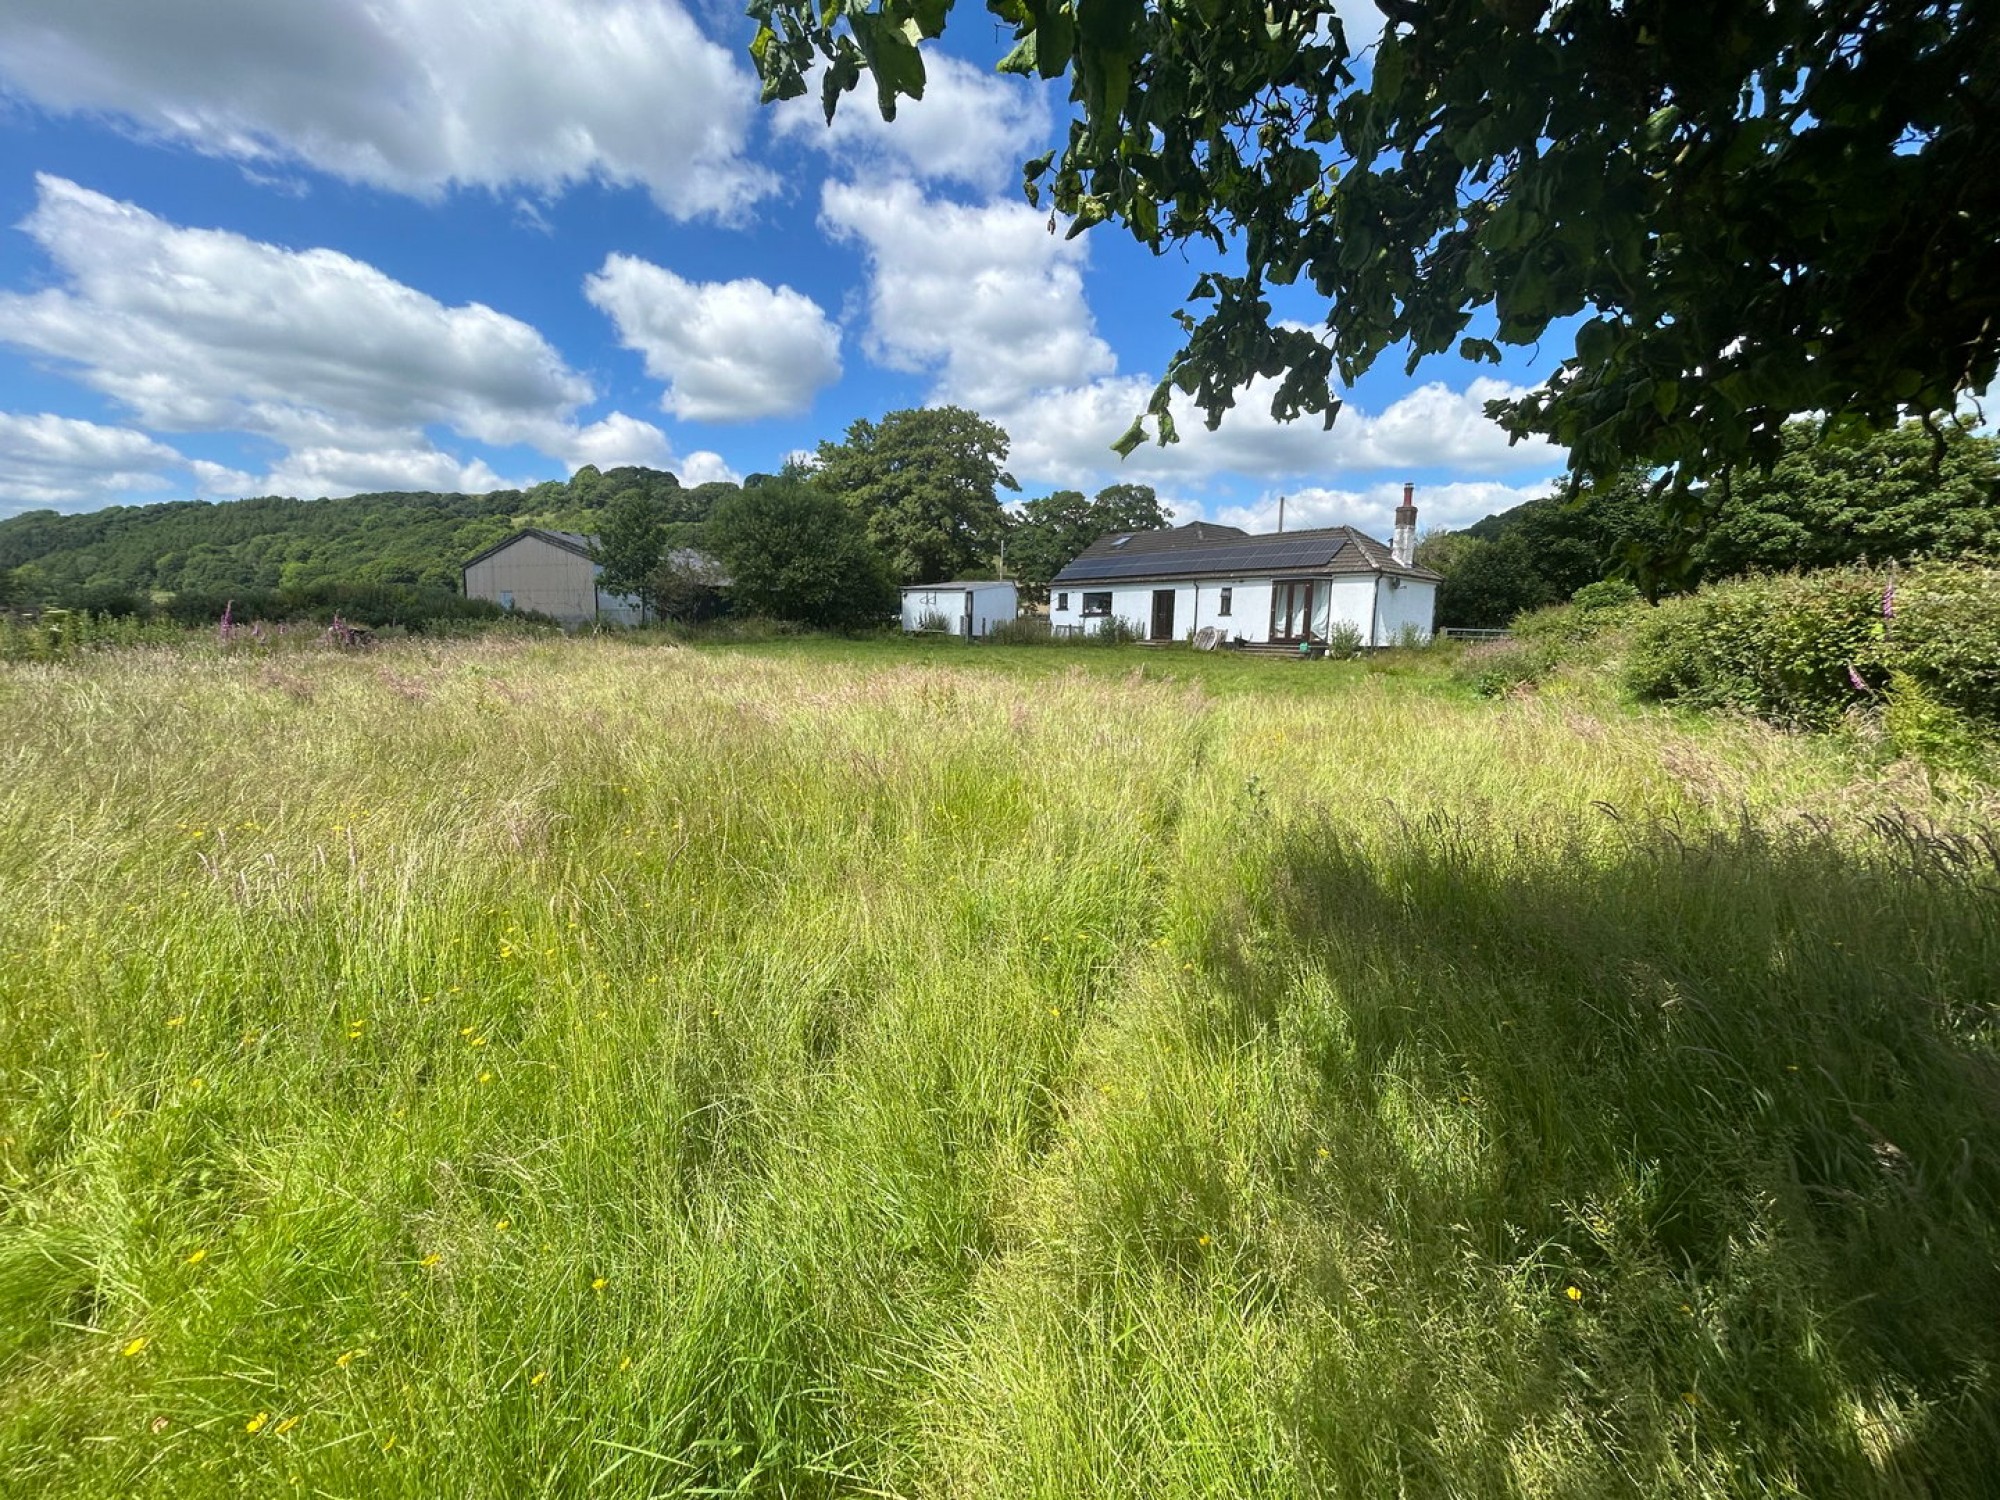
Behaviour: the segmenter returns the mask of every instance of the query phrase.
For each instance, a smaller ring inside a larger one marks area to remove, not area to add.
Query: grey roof
[[[966,579],[941,582],[903,585],[903,592],[949,589],[1008,587],[1017,587],[1013,580],[999,579]]]
[[[1059,585],[1258,574],[1382,574],[1439,582],[1441,576],[1429,569],[1397,563],[1388,546],[1348,526],[1253,536],[1235,528],[1194,523],[1167,531],[1133,533],[1123,543],[1111,536],[1094,543],[1057,574],[1051,583]]]

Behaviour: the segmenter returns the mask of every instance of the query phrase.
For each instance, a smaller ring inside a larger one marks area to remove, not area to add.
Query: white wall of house
[[[965,635],[969,616],[972,637],[984,637],[995,625],[1014,619],[1018,613],[1018,593],[1013,582],[997,581],[974,585],[905,587],[902,592],[902,630],[916,633],[927,615],[942,615],[951,634]]]
[[[1141,585],[1051,589],[1050,625],[1059,632],[1080,629],[1087,633],[1100,629],[1108,617],[1122,620],[1142,638],[1151,638],[1155,590],[1171,589],[1175,592],[1174,639],[1185,639],[1200,628],[1213,627],[1229,639],[1261,644],[1272,639],[1272,601],[1279,579],[1236,578],[1149,582]],[[1436,586],[1430,582],[1368,573],[1313,578],[1312,632],[1323,640],[1337,624],[1350,625],[1365,644],[1394,645],[1407,624],[1428,640]],[[1085,612],[1085,596],[1109,596],[1109,612]],[[1222,614],[1225,588],[1228,592],[1228,615]]]
[[[1375,645],[1397,645],[1407,629],[1413,631],[1420,642],[1429,640],[1433,629],[1436,584],[1428,580],[1383,576],[1376,585],[1380,604]]]

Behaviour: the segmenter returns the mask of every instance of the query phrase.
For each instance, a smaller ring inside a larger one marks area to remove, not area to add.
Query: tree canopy
[[[1010,440],[1004,430],[969,410],[948,406],[887,412],[879,423],[861,419],[851,424],[842,443],[822,442],[817,451],[817,484],[852,506],[865,523],[868,535],[902,583],[946,581],[992,565],[1006,523],[996,490],[1019,488],[1004,468]]]
[[[790,472],[741,489],[718,505],[709,523],[709,544],[729,572],[731,597],[739,611],[816,626],[843,627],[874,624],[895,612],[897,592],[885,561],[869,540],[863,520],[856,510],[813,478]]]
[[[1518,612],[1566,600],[1580,588],[1619,572],[1630,572],[1649,594],[1752,572],[1802,571],[1858,563],[2000,554],[2000,440],[1949,423],[1934,434],[1915,422],[1853,442],[1822,441],[1813,422],[1795,421],[1782,433],[1780,457],[1767,473],[1740,478],[1727,493],[1701,496],[1714,515],[1699,537],[1669,537],[1644,472],[1634,470],[1570,496],[1555,494],[1528,502],[1455,533],[1432,533],[1419,545],[1418,560],[1445,575],[1437,603],[1440,625],[1503,626]],[[1669,576],[1632,563],[1685,547],[1689,566]]]
[[[1087,547],[1107,534],[1164,528],[1171,523],[1150,485],[1116,484],[1102,490],[1091,500],[1078,491],[1064,490],[1027,502],[1010,521],[1007,537],[1008,570],[1031,598],[1044,599],[1052,577]]]
[[[1779,458],[1785,421],[1811,411],[1841,430],[1945,412],[1995,379],[2000,336],[2000,7],[1968,0],[1629,0],[1376,0],[1386,22],[1378,41],[1356,47],[1331,0],[987,0],[1018,42],[1002,70],[1068,80],[1076,115],[1063,149],[1025,164],[1026,195],[1072,217],[1071,234],[1114,219],[1156,253],[1189,241],[1210,241],[1229,268],[1200,275],[1180,319],[1186,336],[1149,406],[1160,439],[1173,440],[1169,395],[1185,391],[1213,426],[1253,376],[1272,381],[1275,416],[1336,415],[1338,394],[1389,349],[1498,361],[1500,344],[1533,345],[1577,316],[1576,351],[1539,390],[1488,408],[1516,438],[1541,433],[1567,447],[1574,476],[1605,481],[1636,463],[1656,472],[1673,509],[1698,517],[1701,481]],[[869,70],[883,115],[925,88],[919,41],[941,35],[953,0],[884,0],[879,8],[756,0],[754,54],[768,100],[799,95],[817,66],[827,116]],[[1298,284],[1327,303],[1320,327],[1299,326],[1274,309],[1271,289]]]

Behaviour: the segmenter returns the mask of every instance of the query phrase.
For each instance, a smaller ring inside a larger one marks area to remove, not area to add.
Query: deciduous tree
[[[1498,361],[1502,344],[1532,345],[1575,324],[1575,352],[1539,390],[1488,408],[1516,436],[1547,435],[1567,448],[1575,475],[1604,480],[1636,462],[1656,472],[1673,508],[1699,516],[1701,481],[1779,457],[1786,419],[1811,411],[1844,428],[1943,412],[1995,380],[2000,351],[2000,6],[1973,0],[1377,0],[1385,21],[1378,40],[1351,36],[1332,0],[988,0],[1018,41],[1002,70],[1068,80],[1076,116],[1064,147],[1025,165],[1029,200],[1046,195],[1075,232],[1115,219],[1155,252],[1202,240],[1224,253],[1226,268],[1198,276],[1184,342],[1150,403],[1158,435],[1173,440],[1169,396],[1184,391],[1213,426],[1253,377],[1267,381],[1275,415],[1335,417],[1339,392],[1390,349]],[[868,70],[883,114],[925,86],[918,41],[941,34],[953,0],[884,0],[878,8],[754,0],[756,58],[768,100],[800,94],[817,66],[827,115]],[[1298,284],[1326,302],[1320,326],[1300,326],[1271,293]]]
[[[1010,439],[1004,430],[967,409],[949,406],[888,412],[879,423],[856,420],[841,443],[821,442],[817,455],[817,484],[853,507],[896,576],[906,583],[943,581],[992,566],[1005,525],[996,490],[1019,488],[1004,468]]]
[[[730,576],[730,595],[740,611],[822,627],[864,626],[888,618],[896,608],[896,587],[885,562],[868,537],[862,519],[851,506],[814,481],[787,472],[723,499],[708,522],[708,542]]]

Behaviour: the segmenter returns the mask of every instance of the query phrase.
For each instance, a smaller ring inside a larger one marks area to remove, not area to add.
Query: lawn
[[[57,1496],[1975,1496],[2000,1472],[2000,847],[1994,801],[1865,765],[1834,741],[1634,711],[1574,691],[1475,701],[1421,653],[1318,665],[1160,651],[784,641],[730,647],[496,637],[351,652],[200,645],[0,669],[0,1493]]]

